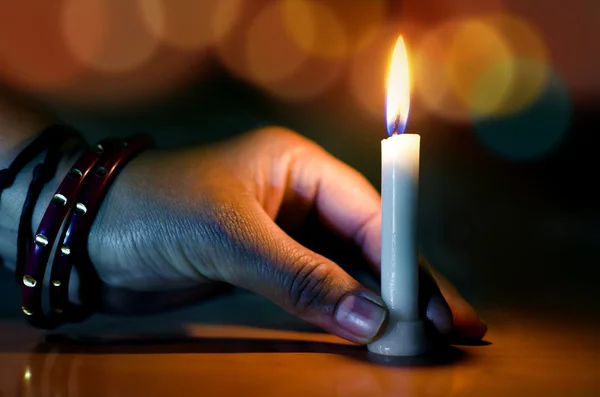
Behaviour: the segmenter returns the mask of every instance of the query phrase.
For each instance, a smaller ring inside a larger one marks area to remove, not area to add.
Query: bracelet
[[[33,173],[33,177],[28,190],[21,214],[18,228],[17,247],[17,257],[15,273],[15,278],[19,283],[23,276],[28,250],[33,238],[32,224],[32,220],[35,207],[44,186],[54,177],[60,161],[64,153],[72,148],[77,144],[81,143],[82,139],[79,134],[73,130],[65,129],[64,137],[64,141],[54,142],[48,149],[47,153],[43,162],[35,166]],[[46,130],[45,135],[50,134],[49,130]]]
[[[31,162],[45,151],[54,152],[58,148],[75,139],[80,139],[80,135],[76,130],[64,125],[56,124],[46,128],[29,144],[18,154],[9,167],[0,171],[0,198],[4,191],[13,185],[18,174]],[[43,165],[38,165],[34,170],[33,180],[29,188],[20,219],[17,248],[17,256],[15,276],[19,283],[22,277],[25,255],[28,243],[31,239],[31,225],[31,220],[35,203],[43,187],[55,172],[54,157],[48,154]]]
[[[61,238],[61,248],[56,254],[51,274],[50,297],[50,305],[55,314],[66,321],[71,317],[69,310],[73,306],[69,304],[68,293],[68,287],[72,268],[75,267],[78,272],[82,288],[79,289],[79,296],[83,306],[88,308],[87,312],[99,305],[97,301],[100,295],[100,281],[87,252],[88,237],[94,220],[108,189],[118,174],[130,160],[154,143],[151,137],[143,135],[130,138],[106,152],[90,176],[70,218]]]
[[[29,144],[15,159],[7,169],[0,170],[0,196],[5,189],[12,186],[17,176],[25,167],[45,150],[51,146],[60,145],[69,139],[79,135],[76,131],[67,126],[61,125],[52,125],[43,130],[34,141]]]
[[[31,325],[41,328],[52,329],[64,322],[72,322],[81,321],[91,315],[91,303],[99,293],[99,279],[88,256],[87,249],[88,235],[96,215],[108,189],[118,174],[129,161],[153,142],[148,136],[133,137],[119,144],[111,144],[104,142],[105,146],[94,162],[82,157],[79,161],[87,171],[85,175],[78,165],[72,169],[63,183],[74,176],[79,185],[79,193],[74,201],[63,195],[55,195],[47,211],[48,218],[44,218],[39,230],[34,244],[31,248],[32,252],[36,253],[28,263],[27,272],[23,279],[22,294],[22,309]],[[51,240],[43,232],[52,231],[55,241],[65,216],[67,220],[61,234],[51,269],[50,298],[51,314],[45,315],[42,305],[43,283],[47,259],[52,249]],[[73,266],[78,270],[81,284],[80,297],[84,305],[80,306],[69,303],[68,294],[70,277]],[[52,215],[55,211],[52,207],[63,203],[63,213]]]
[[[107,140],[97,145],[94,149],[88,150],[84,153],[71,169],[58,188],[51,201],[43,217],[34,239],[34,243],[30,247],[22,278],[22,282],[24,287],[23,294],[28,296],[22,299],[27,303],[22,306],[22,311],[31,317],[30,322],[40,327],[47,328],[53,328],[57,324],[43,314],[42,303],[43,282],[47,264],[53,247],[65,219],[72,208],[72,203],[76,198],[90,172],[98,161],[105,147],[109,147],[111,141]]]

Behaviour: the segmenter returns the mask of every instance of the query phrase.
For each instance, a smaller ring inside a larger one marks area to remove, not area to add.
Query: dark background
[[[597,0],[553,1],[373,1],[347,0],[322,2],[328,13],[315,6],[312,47],[293,50],[263,7],[281,7],[274,1],[247,1],[228,33],[212,44],[191,44],[186,35],[202,30],[218,16],[217,1],[186,2],[170,11],[165,0],[167,20],[175,33],[134,68],[135,54],[150,36],[139,23],[141,10],[114,1],[93,1],[90,10],[71,1],[44,2],[5,2],[0,13],[0,36],[13,38],[0,43],[0,76],[6,84],[36,97],[94,140],[100,137],[142,131],[154,133],[162,147],[175,147],[221,140],[260,126],[278,124],[300,132],[364,173],[379,189],[380,165],[380,140],[385,137],[385,75],[392,46],[398,34],[404,34],[411,52],[414,92],[408,130],[422,135],[419,236],[422,252],[484,313],[493,310],[521,310],[566,321],[573,319],[589,322],[599,320],[597,279],[600,274],[600,197],[597,189],[600,93],[600,57],[597,45],[600,31],[600,7]],[[165,319],[301,327],[299,323],[259,297],[240,292],[161,316]],[[6,270],[0,271],[0,317],[19,317],[19,292]],[[95,36],[106,39],[92,58],[70,60],[64,31],[75,32],[84,54]],[[96,318],[93,323],[145,326],[168,323],[153,316],[135,320]],[[502,97],[496,110],[476,111],[493,95]],[[512,62],[512,80],[501,89],[504,62]],[[103,16],[101,33],[94,33],[93,21]],[[255,47],[243,47],[244,39],[257,36]],[[466,104],[455,99],[466,92],[470,97]],[[331,28],[331,16],[337,17],[340,29]],[[341,52],[340,42],[357,49]],[[64,22],[71,11],[77,23]],[[176,26],[193,26],[182,33]],[[535,92],[523,100],[522,92]],[[294,57],[305,60],[294,65]],[[346,31],[345,41],[337,37]]]

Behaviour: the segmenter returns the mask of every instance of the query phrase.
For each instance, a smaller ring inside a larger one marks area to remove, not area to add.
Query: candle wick
[[[399,131],[398,133],[400,122],[400,116],[398,115],[394,120],[393,124],[392,125],[391,132],[390,136],[399,135]]]

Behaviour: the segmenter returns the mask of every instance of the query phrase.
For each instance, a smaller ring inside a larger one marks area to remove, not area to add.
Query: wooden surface
[[[356,346],[324,333],[274,330],[232,325],[188,325],[175,332],[134,336],[118,332],[79,332],[46,336],[27,327],[21,322],[5,321],[0,324],[0,396],[243,396],[463,396],[600,396],[600,340],[597,326],[537,319],[525,313],[489,312],[490,331],[486,339],[490,343],[479,346],[458,346],[447,351],[440,357],[386,364],[372,361],[365,348]]]

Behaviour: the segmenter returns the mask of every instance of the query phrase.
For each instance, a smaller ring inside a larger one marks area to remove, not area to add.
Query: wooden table
[[[524,312],[486,312],[490,332],[481,346],[455,346],[437,357],[385,364],[373,361],[365,349],[324,333],[269,329],[237,325],[188,324],[157,333],[134,333],[104,329],[75,329],[45,335],[17,321],[3,321],[0,325],[0,396],[179,396],[387,396],[570,396],[600,396],[600,340],[597,325],[541,319]]]

